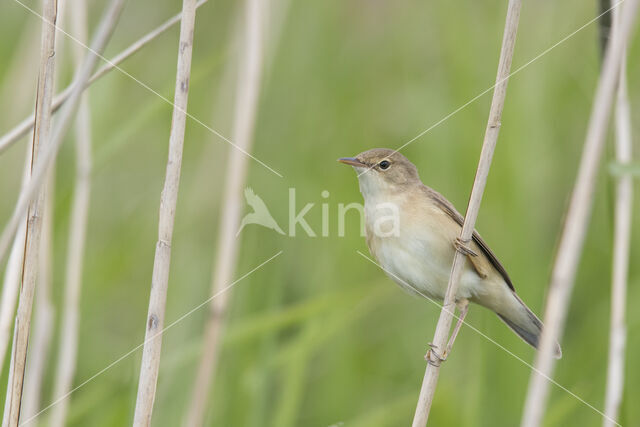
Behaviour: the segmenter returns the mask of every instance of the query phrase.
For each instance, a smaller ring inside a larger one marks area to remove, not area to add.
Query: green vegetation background
[[[410,424],[425,365],[423,358],[440,310],[427,301],[408,296],[355,251],[368,253],[354,212],[347,219],[347,237],[337,237],[337,204],[361,201],[354,172],[334,160],[374,147],[396,148],[494,84],[506,6],[505,1],[457,2],[291,1],[276,50],[268,58],[255,134],[255,156],[285,175],[281,179],[251,160],[248,184],[263,198],[283,228],[287,224],[288,187],[296,188],[298,208],[315,202],[307,220],[320,235],[322,202],[330,205],[330,236],[310,238],[299,228],[293,238],[254,225],[243,230],[237,278],[281,250],[284,254],[235,286],[219,367],[206,424],[220,426],[389,426]],[[116,70],[91,87],[94,169],[81,307],[80,342],[76,386],[143,341],[157,224],[157,211],[166,162],[171,106]],[[520,296],[537,312],[541,311],[565,207],[576,172],[598,74],[597,26],[593,23],[511,78],[499,141],[477,227],[508,269]],[[514,426],[519,422],[534,354],[491,313],[474,306],[467,321],[522,360],[502,350],[472,330],[464,327],[453,354],[443,367],[431,417],[433,426]],[[229,145],[193,121],[188,121],[166,314],[167,325],[210,295],[210,277]],[[596,407],[603,408],[608,338],[613,182],[603,161],[591,224],[562,341],[564,357],[556,367],[556,381]],[[238,46],[233,39],[241,2],[215,0],[198,10],[189,112],[225,135],[230,135]],[[489,92],[402,150],[418,167],[424,182],[442,192],[464,212],[476,166],[490,103]],[[14,1],[0,3],[0,127],[2,134],[33,108],[40,21]],[[195,372],[206,311],[202,308],[165,333],[153,425],[178,426],[186,409]],[[139,350],[71,395],[70,426],[121,426],[132,421],[141,354]],[[524,3],[513,66],[515,70],[597,15],[596,1],[545,1]],[[640,216],[635,214],[630,272],[627,359],[621,424],[634,426],[640,415],[640,328],[640,268],[639,264]],[[59,320],[75,156],[71,137],[62,149],[56,169],[53,295]],[[178,31],[176,27],[122,65],[125,70],[169,99],[173,96]],[[108,58],[179,10],[179,1],[129,2],[106,54]],[[600,415],[559,388],[552,386],[545,426],[599,426]],[[26,139],[0,156],[0,221],[6,223],[17,197]],[[630,48],[629,73],[635,137],[640,133],[639,43]],[[57,78],[61,85],[70,81],[69,43],[64,41]],[[56,350],[54,338],[42,403],[50,403]],[[99,19],[105,0],[89,2],[92,25]],[[612,159],[612,144],[608,144],[607,163]],[[6,362],[0,392],[4,396]]]

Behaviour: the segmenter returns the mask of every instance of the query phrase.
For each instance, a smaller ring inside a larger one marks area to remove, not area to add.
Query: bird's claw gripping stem
[[[461,237],[456,237],[455,241],[454,242],[454,246],[456,250],[464,255],[476,257],[479,255],[471,249],[468,245],[470,242],[470,240],[465,241],[460,238]]]
[[[468,312],[469,304],[468,300],[462,299],[457,304],[461,314],[458,316],[458,320],[450,337],[444,352],[441,356],[437,351],[436,351],[439,347],[431,342],[428,343],[429,349],[424,357],[428,364],[437,367],[439,367],[442,362],[446,361],[449,353],[450,353],[457,336]]]
[[[438,366],[447,359],[447,354],[440,355],[436,350],[438,347],[429,341],[428,346],[431,348],[427,352],[424,357],[427,363],[437,367]],[[434,359],[432,360],[431,356],[433,353]]]

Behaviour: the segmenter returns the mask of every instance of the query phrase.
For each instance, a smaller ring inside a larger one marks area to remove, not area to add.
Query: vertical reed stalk
[[[21,275],[22,281],[14,329],[14,337],[3,419],[2,427],[17,427],[19,421],[31,317],[37,271],[45,193],[44,189],[40,189],[35,199],[29,201],[27,211],[26,242]],[[51,110],[55,63],[55,24],[57,16],[57,0],[45,0],[43,4],[43,14],[40,62],[36,103],[35,124],[32,143],[31,172],[41,160],[39,156],[45,145],[50,144]]]
[[[53,215],[55,183],[55,163],[48,171],[44,185],[45,197],[39,258],[38,265],[39,269],[36,284],[34,303],[33,325],[28,347],[27,361],[20,415],[21,420],[30,419],[38,412],[40,405],[42,383],[49,359],[49,351],[54,319],[54,310],[50,297],[51,291],[53,246]],[[65,10],[66,0],[57,0],[57,17],[55,43],[54,50],[58,59],[56,66],[58,75],[63,74],[63,55],[64,35],[60,30],[64,25]],[[35,427],[39,421],[34,420],[31,424]],[[54,79],[54,93],[57,85]],[[52,100],[51,112],[54,112]]]
[[[79,304],[82,281],[82,272],[90,194],[91,154],[91,126],[88,94],[85,92],[81,98],[75,125],[76,155],[76,170],[75,185],[70,222],[69,240],[67,258],[64,300],[62,311],[61,331],[53,396],[57,398],[66,395],[71,388],[76,367],[79,326]],[[69,7],[71,29],[78,39],[85,41],[88,37],[86,0],[73,0]],[[59,404],[53,407],[50,425],[54,427],[64,426],[69,399],[62,399]],[[79,67],[82,61],[83,50],[78,44],[72,49],[74,66]]]
[[[5,270],[2,297],[0,309],[0,372],[4,365],[5,357],[9,339],[11,335],[11,327],[20,283],[24,256],[26,233],[26,217],[19,225],[11,249]],[[26,157],[22,185],[23,190],[30,175],[31,167],[31,146],[27,146]]]
[[[178,194],[185,128],[196,9],[196,0],[183,0],[182,17],[180,33],[172,123],[169,142],[169,152],[165,180],[160,202],[158,234],[154,262],[144,345],[133,426],[150,426],[155,395],[161,352],[162,337],[169,273],[173,228]]]
[[[625,319],[632,216],[633,196],[633,178],[628,174],[617,177],[614,222],[613,257],[611,305],[611,313],[607,378],[604,413],[609,417],[603,419],[603,427],[613,427],[618,417],[623,394],[625,350],[626,344],[626,330]],[[615,143],[616,161],[620,164],[629,164],[632,160],[632,147],[631,118],[627,87],[626,64],[626,45],[621,60],[618,87],[616,97],[615,120]],[[619,25],[624,4],[619,8],[614,9],[613,24],[614,37],[618,37]]]
[[[263,42],[262,38],[263,2],[259,0],[247,0],[245,14],[244,56],[241,60],[240,72],[236,88],[236,102],[232,138],[239,149],[229,148],[224,193],[222,204],[223,209],[218,229],[219,235],[215,260],[212,273],[212,295],[220,293],[218,297],[211,300],[209,313],[205,329],[203,347],[189,406],[184,425],[190,427],[203,425],[209,393],[215,372],[220,351],[221,334],[223,329],[224,316],[231,292],[220,292],[231,280],[235,269],[239,242],[236,236],[240,223],[240,215],[243,204],[242,191],[246,181],[248,157],[244,154],[251,151],[263,65]]]
[[[509,0],[500,56],[490,112],[479,162],[460,238],[463,243],[471,240],[474,229],[499,132],[509,74],[513,56],[522,0]],[[465,256],[460,251],[456,251],[443,306],[436,328],[432,346],[442,355],[446,347],[455,310],[455,299],[463,268],[466,261]],[[441,360],[434,352],[430,351],[427,365],[412,426],[417,427],[422,427],[426,425],[437,384]]]
[[[11,120],[13,114],[20,112],[26,108],[33,109],[32,99],[34,90],[31,78],[25,78],[25,70],[37,70],[39,58],[32,54],[40,44],[40,35],[37,30],[38,26],[34,21],[24,27],[13,56],[7,68],[0,91],[0,99],[11,99],[16,101],[2,118]],[[11,335],[14,316],[23,263],[26,227],[26,217],[19,224],[11,247],[3,278],[2,295],[0,299],[0,375],[5,365],[5,357]],[[20,191],[24,189],[30,174],[31,166],[31,143],[26,146],[26,158]],[[26,135],[33,127],[34,116],[32,113],[31,118],[31,127],[20,136]],[[34,139],[32,134],[30,140]]]
[[[0,371],[4,365],[4,362],[9,339],[11,335],[11,328],[18,291],[21,280],[21,273],[23,261],[26,232],[26,221],[20,224],[15,236],[5,270],[1,305],[0,310]]]
[[[578,263],[582,250],[592,206],[595,183],[603,149],[613,101],[615,95],[625,48],[633,29],[640,1],[636,0],[627,0],[625,4],[625,14],[621,17],[619,29],[615,30],[606,50],[603,64],[593,104],[579,169],[564,225],[551,277],[543,322],[545,326],[540,341],[540,345],[535,362],[535,370],[531,375],[524,411],[521,423],[522,427],[536,427],[541,424],[545,409],[549,390],[548,378],[552,377],[554,366],[553,349],[555,342],[559,340],[563,332]]]
[[[29,344],[27,360],[27,370],[25,376],[23,399],[21,410],[21,419],[30,419],[37,413],[40,406],[43,379],[49,359],[49,351],[54,319],[54,311],[50,296],[51,292],[53,250],[52,246],[53,232],[53,218],[54,182],[55,172],[53,167],[49,173],[46,184],[46,197],[43,218],[38,275],[36,285],[35,308],[33,332]],[[33,421],[32,427],[37,424]]]

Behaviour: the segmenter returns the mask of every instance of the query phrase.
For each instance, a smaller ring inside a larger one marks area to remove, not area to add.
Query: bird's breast
[[[384,219],[381,215],[365,208],[367,241],[370,251],[390,277],[403,288],[412,293],[439,299],[444,298],[454,252],[452,244],[455,236],[451,237],[448,229],[440,224],[437,218],[433,218],[428,210],[423,210],[420,217],[416,218],[411,210],[405,209],[399,209],[399,214],[396,235],[386,235],[379,233],[380,225],[375,223]]]

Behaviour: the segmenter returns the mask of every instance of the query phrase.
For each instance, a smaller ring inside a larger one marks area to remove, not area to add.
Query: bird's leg
[[[428,343],[429,349],[424,357],[427,362],[435,366],[439,366],[441,362],[445,362],[461,327],[464,322],[464,319],[468,311],[468,307],[469,303],[467,299],[462,299],[456,303],[460,313],[458,317],[458,321],[449,340],[444,353],[439,353],[440,351],[436,345],[432,343]]]
[[[440,354],[436,351],[441,351],[433,343],[429,343],[430,348],[426,354],[425,359],[429,363],[435,366],[439,366],[441,362],[445,361],[449,353],[450,352],[468,311],[468,305],[469,303],[467,299],[461,299],[456,304],[460,312],[457,323],[449,340],[443,354]],[[460,237],[456,237],[454,244],[456,250],[470,259],[474,265],[472,257],[476,257],[478,256],[468,245],[470,241],[463,241]]]
[[[466,299],[461,299],[457,304],[460,313],[458,317],[458,320],[455,326],[452,334],[448,342],[447,347],[445,353],[445,358],[450,352],[452,348],[456,338],[460,330],[466,316],[468,312],[469,305],[469,301]]]
[[[461,237],[456,237],[454,244],[455,249],[464,255],[475,257],[479,256],[478,255],[478,254],[471,249],[468,245],[470,242],[469,240],[465,241],[460,238]]]

